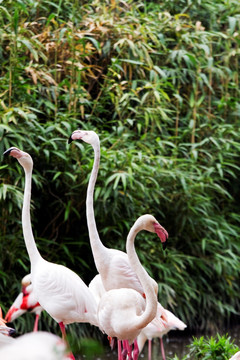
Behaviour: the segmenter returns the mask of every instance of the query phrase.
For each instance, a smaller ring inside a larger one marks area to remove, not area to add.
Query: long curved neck
[[[127,238],[126,248],[130,264],[132,268],[136,273],[143,287],[146,298],[146,306],[145,310],[142,315],[138,316],[134,321],[134,326],[140,329],[145,327],[150,322],[155,318],[157,310],[157,305],[158,301],[155,293],[154,288],[149,280],[149,277],[146,271],[142,266],[139,260],[135,250],[134,243],[135,238],[137,234],[141,229],[137,228],[134,225],[131,229]]]
[[[99,268],[100,266],[101,259],[105,259],[103,257],[105,253],[105,247],[102,243],[99,236],[96,225],[94,211],[94,190],[99,168],[100,160],[100,143],[99,141],[93,145],[94,153],[94,161],[92,170],[87,190],[86,205],[87,222],[89,234],[90,242],[94,258],[95,263],[98,270],[100,272]]]
[[[24,167],[25,175],[25,182],[24,195],[22,213],[22,222],[23,234],[28,254],[30,259],[31,264],[32,268],[37,261],[37,260],[41,258],[40,254],[36,246],[36,245],[32,231],[31,222],[30,212],[31,190],[32,168],[26,169]]]

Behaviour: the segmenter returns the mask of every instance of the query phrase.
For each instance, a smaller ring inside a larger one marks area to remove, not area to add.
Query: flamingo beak
[[[83,135],[80,129],[75,131],[71,134],[71,135],[68,140],[68,144],[69,144],[73,141],[75,140],[79,140],[82,139]]]
[[[0,326],[0,333],[4,334],[5,335],[10,336],[16,333],[16,330],[12,328],[5,326]]]
[[[163,249],[164,251],[166,248],[168,236],[168,232],[158,223],[156,223],[155,222],[154,227],[156,233],[159,237],[162,243]]]
[[[10,154],[12,150],[12,148],[10,148],[4,152],[3,155],[10,155]]]

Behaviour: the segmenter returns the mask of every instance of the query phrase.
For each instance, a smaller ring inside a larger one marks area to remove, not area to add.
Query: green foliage
[[[215,337],[205,338],[203,336],[199,338],[194,338],[192,344],[188,347],[190,348],[189,355],[195,359],[214,360],[226,360],[230,358],[238,349],[227,335],[221,336],[218,333]]]
[[[87,284],[96,273],[89,243],[85,209],[86,190],[93,162],[92,147],[77,141],[68,146],[67,139],[76,128],[93,129],[98,133],[101,141],[101,163],[95,191],[95,214],[100,235],[105,246],[124,249],[127,233],[136,218],[145,213],[152,213],[169,232],[169,244],[165,254],[152,234],[140,234],[136,241],[136,248],[143,264],[159,284],[159,300],[187,323],[189,329],[215,329],[240,312],[239,265],[240,258],[239,231],[239,154],[240,148],[239,59],[240,1],[172,1],[158,2],[129,1],[46,1],[16,0],[0,3],[0,67],[0,154],[11,146],[17,146],[32,155],[34,162],[32,201],[32,223],[37,244],[44,258],[65,265],[75,270]],[[5,159],[1,157],[0,176],[0,237],[1,305],[5,313],[18,292],[20,279],[30,269],[22,235],[21,224],[21,210],[24,176],[21,166],[13,159]],[[53,326],[51,320],[46,316],[47,326]],[[16,320],[22,330],[23,320]],[[30,319],[26,327],[31,328]]]

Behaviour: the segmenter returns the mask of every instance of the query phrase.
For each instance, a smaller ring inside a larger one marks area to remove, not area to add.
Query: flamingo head
[[[32,168],[33,164],[33,162],[31,156],[27,153],[21,150],[16,147],[11,147],[2,154],[4,155],[8,155],[12,156],[18,160],[21,165],[25,168],[29,168],[28,167]]]
[[[15,329],[11,328],[7,326],[6,325],[7,320],[3,319],[2,310],[0,307],[0,333],[4,335],[8,335],[6,336],[12,335],[16,332]]]
[[[26,295],[30,292],[27,289],[28,287],[31,283],[31,276],[32,275],[28,274],[25,276],[24,277],[21,282],[22,288],[22,292],[25,296]]]
[[[87,143],[92,145],[99,142],[99,138],[97,134],[93,131],[89,130],[88,131],[82,130],[75,130],[70,137],[68,141],[68,143],[70,143],[75,140],[82,140]]]
[[[150,232],[156,233],[160,239],[164,250],[165,250],[168,237],[168,233],[163,226],[161,226],[154,216],[147,214],[140,216],[136,222],[137,223],[139,223],[139,228],[142,229],[146,230]]]
[[[10,336],[16,333],[16,330],[5,325],[0,325],[0,333],[7,336]]]

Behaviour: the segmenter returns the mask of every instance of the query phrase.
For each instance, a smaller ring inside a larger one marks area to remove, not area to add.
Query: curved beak
[[[6,150],[3,154],[4,155],[10,155],[10,154],[12,150],[12,148],[10,148]]]
[[[0,333],[2,333],[2,334],[10,336],[16,333],[16,330],[15,329],[2,325],[4,326],[0,326]]]
[[[69,144],[73,141],[76,140],[80,140],[83,136],[83,135],[80,129],[76,130],[75,130],[71,135],[68,140],[68,144]]]
[[[73,141],[72,136],[73,135],[71,135],[68,140],[68,144],[69,144]]]
[[[156,233],[159,237],[161,241],[163,248],[164,251],[166,248],[168,236],[168,232],[166,231],[164,227],[162,227],[159,223],[155,223],[157,224],[154,224],[154,228]]]
[[[163,250],[165,250],[167,246],[167,240],[166,238],[165,242],[162,243]]]

